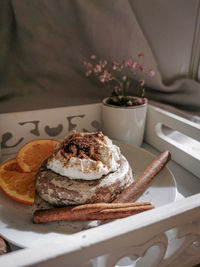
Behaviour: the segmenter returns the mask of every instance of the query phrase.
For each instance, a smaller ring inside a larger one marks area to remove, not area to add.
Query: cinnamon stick
[[[171,158],[171,155],[169,151],[165,150],[159,156],[155,158],[145,170],[136,178],[134,182],[121,193],[113,202],[114,203],[121,203],[132,202],[136,200],[141,193],[142,192],[146,189],[148,185],[152,180],[166,164]]]
[[[55,221],[62,220],[74,221],[97,220],[101,220],[121,218],[125,217],[147,210],[154,208],[148,201],[143,203],[106,203],[86,204],[74,207],[70,207],[58,208],[38,210],[33,213],[33,219],[34,223],[42,223]]]
[[[130,207],[128,208],[110,209],[103,210],[99,212],[92,213],[82,216],[78,218],[78,221],[99,220],[108,220],[124,218],[132,215],[146,211],[154,208],[154,206],[150,204],[148,205],[142,205],[142,203],[141,202],[141,206]],[[77,220],[76,218],[75,220]]]

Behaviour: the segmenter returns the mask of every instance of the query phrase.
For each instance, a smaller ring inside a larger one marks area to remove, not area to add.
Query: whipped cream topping
[[[119,166],[120,154],[120,149],[115,145],[112,142],[107,136],[105,136],[100,132],[90,133],[86,133],[74,132],[66,138],[58,147],[55,151],[53,155],[48,159],[47,164],[47,168],[63,176],[73,179],[93,180],[101,178],[104,175],[117,170]]]

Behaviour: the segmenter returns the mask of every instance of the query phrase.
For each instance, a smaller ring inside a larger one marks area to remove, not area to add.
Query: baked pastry
[[[77,205],[79,204],[90,203],[111,202],[129,185],[133,182],[133,177],[131,168],[126,158],[121,153],[119,147],[115,146],[109,138],[105,136],[100,132],[92,133],[85,133],[73,132],[58,145],[52,156],[49,157],[40,167],[36,175],[36,192],[42,199],[55,206]]]

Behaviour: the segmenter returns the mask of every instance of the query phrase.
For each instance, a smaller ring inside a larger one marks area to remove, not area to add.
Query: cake
[[[90,203],[112,202],[123,190],[133,182],[132,170],[127,160],[122,154],[119,147],[113,144],[113,143],[108,137],[103,135],[102,132],[85,133],[79,132],[73,132],[62,141],[57,147],[52,155],[42,163],[36,175],[36,192],[42,200],[44,200],[54,206],[59,206],[76,205]]]

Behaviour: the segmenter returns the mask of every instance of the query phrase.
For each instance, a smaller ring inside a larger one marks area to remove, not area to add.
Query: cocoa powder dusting
[[[104,141],[104,138],[101,132],[92,133],[87,135],[83,135],[79,133],[74,132],[66,139],[62,142],[61,147],[62,155],[66,158],[70,159],[72,157],[76,157],[81,159],[85,159],[89,158],[96,161],[101,160],[99,148],[99,144],[98,140]]]

